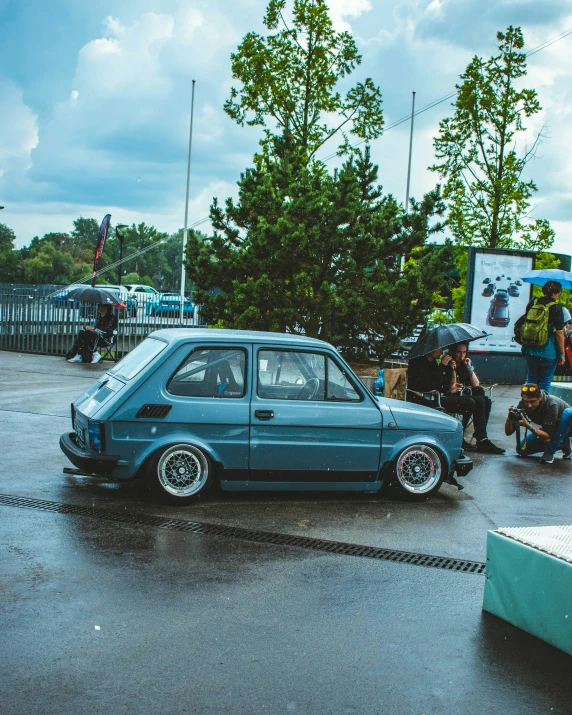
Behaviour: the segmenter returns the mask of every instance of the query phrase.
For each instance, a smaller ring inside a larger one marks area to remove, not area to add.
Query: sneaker
[[[82,362],[82,359],[80,355],[78,354],[73,357],[67,360],[69,363],[73,363]]]
[[[550,450],[546,450],[541,457],[540,460],[541,463],[550,464],[554,463],[554,456],[553,454]]]
[[[563,454],[563,459],[568,460],[572,459],[572,449],[571,442],[570,438],[566,438],[562,443],[562,446],[561,446]]]
[[[100,353],[96,352],[94,352],[92,357],[91,364],[95,364],[101,361],[102,357]]]
[[[500,455],[505,453],[506,449],[499,447],[492,442],[488,439],[481,440],[477,442],[476,451],[481,453],[496,454]]]

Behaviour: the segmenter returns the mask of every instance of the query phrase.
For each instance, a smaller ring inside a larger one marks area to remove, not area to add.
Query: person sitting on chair
[[[95,327],[88,325],[85,329],[80,331],[71,349],[65,356],[68,362],[98,363],[101,359],[101,355],[95,349],[99,338],[102,337],[106,340],[110,340],[117,326],[117,316],[113,313],[111,305],[101,304],[98,307],[98,318]]]
[[[433,408],[437,405],[424,396],[434,391],[441,393],[440,403],[444,410],[451,414],[461,414],[464,421],[473,418],[478,452],[494,454],[504,454],[506,450],[496,445],[488,439],[487,433],[484,400],[476,401],[473,397],[461,394],[465,386],[457,381],[455,372],[450,364],[453,360],[452,355],[445,354],[440,364],[436,362],[443,352],[443,348],[433,351],[426,355],[415,358],[409,362],[408,371],[407,400]],[[470,448],[470,445],[463,440],[463,448]]]
[[[453,360],[450,364],[455,373],[456,378],[450,381],[462,384],[464,388],[461,393],[471,396],[477,404],[482,401],[484,404],[479,406],[479,410],[484,410],[485,420],[487,426],[492,406],[492,402],[491,398],[485,395],[485,390],[480,386],[480,382],[476,374],[471,360],[468,356],[468,347],[467,343],[459,343],[448,349],[448,353],[452,356]],[[463,420],[463,427],[467,426],[469,419]]]

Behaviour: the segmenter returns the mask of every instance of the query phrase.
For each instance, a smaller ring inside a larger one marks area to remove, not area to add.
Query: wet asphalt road
[[[0,706],[2,713],[362,713],[572,713],[572,658],[481,611],[484,577],[285,547],[264,545],[0,505],[0,630]],[[476,457],[477,464],[462,493],[447,487],[426,504],[410,505],[377,496],[215,495],[193,507],[173,509],[149,503],[138,484],[116,485],[61,474],[66,462],[57,445],[57,436],[69,427],[69,402],[98,374],[96,369],[70,366],[54,358],[0,353],[0,422],[4,437],[0,492],[87,506],[210,522],[483,560],[486,530],[502,525],[570,523],[572,476],[569,462],[543,467],[511,457]],[[499,392],[497,407],[510,405],[511,392]],[[495,411],[493,430],[499,431],[503,415]]]

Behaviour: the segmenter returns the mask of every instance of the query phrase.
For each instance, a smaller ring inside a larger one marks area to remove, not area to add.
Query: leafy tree
[[[10,283],[19,282],[21,279],[21,264],[19,252],[15,248],[15,244],[16,236],[13,230],[3,223],[0,223],[0,282]]]
[[[380,137],[382,129],[381,93],[369,77],[351,87],[344,96],[335,89],[338,81],[350,74],[362,61],[354,40],[348,32],[337,33],[333,28],[325,0],[293,0],[291,24],[287,24],[284,15],[288,0],[270,0],[263,22],[268,30],[275,33],[263,36],[251,31],[245,36],[236,53],[231,55],[233,77],[242,83],[240,90],[233,87],[224,108],[228,115],[238,123],[264,127],[266,142],[272,143],[273,134],[289,133],[294,143],[303,149],[308,161],[319,148],[339,131],[343,132],[345,149],[349,143],[345,132],[366,140]]]
[[[561,260],[554,254],[543,252],[538,252],[535,258],[534,268],[538,270],[547,269],[555,269],[560,267]],[[563,291],[558,301],[570,309],[572,306],[572,291],[564,290]],[[540,297],[543,295],[541,286],[533,286],[533,297]]]
[[[475,55],[460,78],[454,116],[440,121],[439,135],[434,139],[437,163],[430,168],[445,180],[444,196],[449,206],[449,224],[452,234],[460,244],[496,248],[525,248],[539,250],[551,247],[555,235],[546,219],[527,221],[531,196],[538,190],[534,181],[524,181],[522,175],[528,163],[534,156],[543,135],[542,129],[530,146],[519,150],[517,140],[525,130],[523,119],[535,115],[541,109],[535,89],[516,89],[520,79],[526,75],[526,55],[523,51],[524,41],[521,29],[510,26],[505,33],[497,33],[498,53],[486,61]]]
[[[349,159],[339,171],[330,176],[321,162],[306,163],[305,148],[291,147],[287,137],[273,141],[273,150],[254,157],[254,165],[241,176],[238,202],[228,199],[223,209],[215,199],[210,211],[215,235],[201,242],[194,234],[189,241],[187,259],[188,273],[196,285],[194,300],[203,305],[202,311],[207,321],[229,327],[296,332],[324,339],[356,351],[372,350],[380,357],[391,352],[431,307],[432,292],[442,286],[442,265],[451,259],[451,245],[438,249],[426,247],[427,237],[443,228],[440,223],[431,226],[431,217],[446,210],[437,191],[429,193],[420,203],[414,201],[408,215],[392,196],[383,196],[381,187],[377,185],[377,167],[371,163],[368,150]],[[399,260],[403,254],[409,256],[402,271]]]
[[[162,241],[167,238],[167,234],[159,231],[154,226],[148,226],[143,222],[137,225],[133,224],[122,231],[124,238],[123,255],[124,259],[130,255],[135,254],[144,249],[150,249],[145,252],[124,263],[122,267],[124,271],[134,272],[141,276],[151,276],[160,275],[166,266],[165,254],[165,245]],[[119,241],[110,233],[110,245],[113,249],[113,260],[119,260]]]
[[[74,264],[72,255],[68,251],[63,251],[58,248],[57,242],[48,240],[41,240],[35,237],[32,242],[28,257],[23,260],[23,272],[25,280],[32,283],[59,284],[68,284],[74,280]]]
[[[72,222],[74,227],[70,235],[76,242],[89,245],[90,245],[94,250],[97,244],[99,235],[99,224],[94,218],[85,218],[81,216]]]

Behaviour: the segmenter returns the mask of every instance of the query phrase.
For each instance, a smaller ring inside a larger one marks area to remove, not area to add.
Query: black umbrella
[[[112,305],[125,308],[125,304],[121,301],[120,297],[110,290],[102,287],[80,286],[72,289],[65,297],[66,300],[74,300],[80,302],[84,302],[102,304]]]
[[[408,355],[409,359],[428,354],[434,350],[443,349],[454,344],[462,342],[466,343],[481,338],[486,337],[487,333],[469,324],[461,323],[453,323],[438,326],[421,336],[413,346]]]

